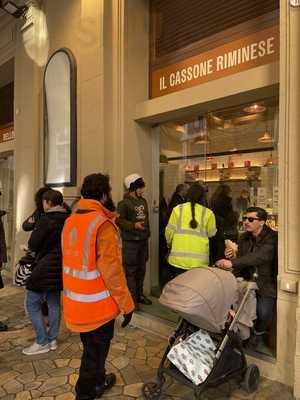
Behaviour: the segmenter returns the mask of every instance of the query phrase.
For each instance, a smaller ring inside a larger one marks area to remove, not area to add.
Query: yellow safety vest
[[[216,233],[216,223],[214,214],[210,209],[195,203],[195,219],[198,223],[197,227],[194,229],[190,227],[190,222],[192,218],[191,203],[187,201],[187,203],[179,205],[173,209],[172,213],[165,231],[166,240],[168,245],[171,249],[168,259],[169,264],[176,267],[184,269],[189,269],[197,267],[206,266],[209,264],[209,238],[214,236]]]

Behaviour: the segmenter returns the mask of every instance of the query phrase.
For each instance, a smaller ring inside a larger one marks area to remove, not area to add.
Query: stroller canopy
[[[204,267],[194,268],[178,276],[167,284],[164,288],[160,299],[160,303],[172,309],[189,322],[200,328],[213,332],[221,332],[227,319],[229,309],[234,302],[237,289],[237,285],[236,280],[232,273],[216,268]]]

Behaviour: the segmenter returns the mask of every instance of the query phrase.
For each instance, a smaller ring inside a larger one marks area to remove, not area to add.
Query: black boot
[[[96,399],[99,399],[104,393],[105,392],[110,389],[115,385],[116,381],[116,375],[113,373],[111,373],[106,375],[104,384],[102,385],[97,385],[96,388]]]
[[[8,330],[8,326],[2,322],[0,320],[0,331],[7,331]]]
[[[151,305],[152,303],[152,301],[150,299],[143,295],[141,295],[139,299],[139,303],[146,305]]]

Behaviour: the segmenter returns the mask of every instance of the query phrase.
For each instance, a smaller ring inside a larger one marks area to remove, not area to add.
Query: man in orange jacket
[[[77,400],[92,400],[100,398],[106,390],[110,389],[116,383],[116,375],[105,373],[105,364],[114,330],[115,319],[121,312],[124,316],[122,327],[126,326],[130,322],[134,308],[134,304],[127,286],[122,264],[121,243],[118,229],[114,223],[116,216],[114,203],[111,198],[111,190],[109,182],[109,177],[101,174],[93,174],[85,177],[81,191],[82,197],[78,203],[76,211],[66,221],[62,236],[64,297],[64,317],[68,328],[75,332],[79,332],[83,347],[83,352],[78,380],[75,387]]]

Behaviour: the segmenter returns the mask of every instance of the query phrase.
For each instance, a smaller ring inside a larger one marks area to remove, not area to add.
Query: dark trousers
[[[83,345],[83,351],[78,381],[75,388],[78,400],[93,400],[96,396],[96,385],[103,385],[105,381],[105,362],[109,351],[111,339],[113,338],[114,330],[114,319],[104,325],[92,331],[88,332],[80,333],[80,338]]]
[[[257,319],[255,325],[255,332],[259,335],[265,333],[269,327],[273,317],[274,312],[274,308],[276,301],[276,299],[271,297],[265,297],[258,295],[257,296]]]
[[[138,303],[140,298],[143,294],[143,288],[144,280],[146,269],[146,263],[148,259],[148,240],[143,240],[139,241],[123,241],[123,260],[125,268],[127,284],[136,305]]]

